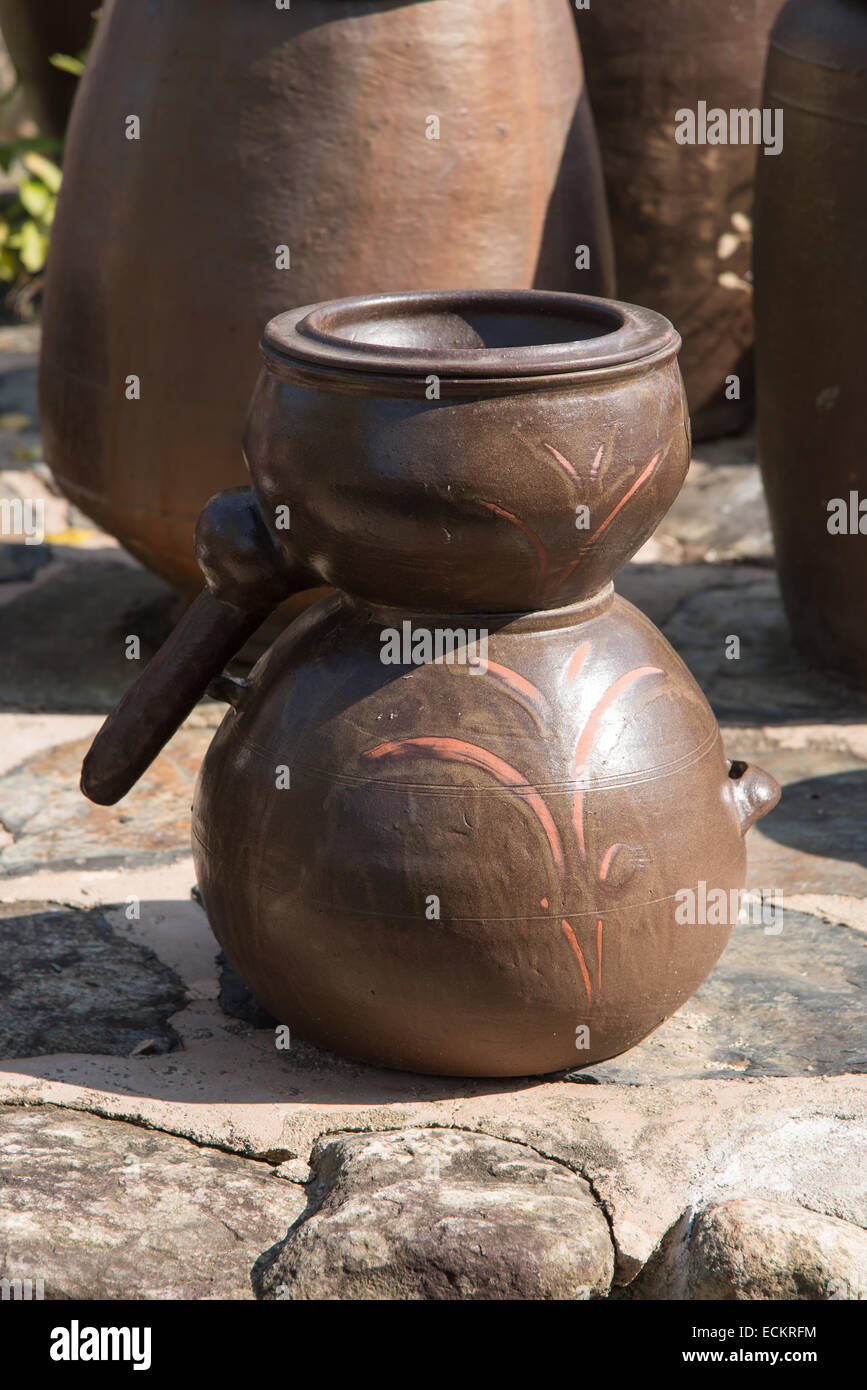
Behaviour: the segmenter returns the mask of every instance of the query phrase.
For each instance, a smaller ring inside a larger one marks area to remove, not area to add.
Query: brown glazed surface
[[[41,407],[47,457],[65,493],[150,567],[181,588],[199,587],[192,542],[195,517],[211,494],[246,480],[238,442],[260,362],[256,347],[263,322],[294,304],[379,290],[451,285],[528,286],[607,293],[612,289],[612,260],[600,169],[577,43],[564,0],[296,0],[288,10],[242,0],[150,0],[147,5],[107,2],[72,120],[45,297]],[[576,270],[574,248],[582,242],[591,246],[591,270]],[[124,399],[127,375],[141,378],[141,400]],[[141,117],[141,140],[124,138],[129,113]],[[424,135],[431,114],[442,122],[438,142]],[[290,249],[291,269],[276,268],[276,248]]]
[[[679,339],[665,319],[640,308],[574,296],[498,292],[386,297],[375,302],[379,326],[367,329],[357,321],[357,300],[329,306],[327,320],[309,306],[273,320],[262,339],[267,361],[250,413],[244,449],[265,519],[289,506],[292,531],[277,534],[294,560],[309,563],[328,583],[374,601],[434,610],[515,612],[570,603],[597,592],[650,535],[682,486],[689,459],[688,425],[676,355]],[[440,400],[427,400],[427,381],[440,380]],[[398,345],[391,351],[367,338],[378,333]],[[501,343],[514,340],[525,345],[504,350]]]
[[[744,841],[716,723],[697,686],[667,643],[644,617],[610,592],[591,605],[505,621],[474,619],[489,630],[487,672],[442,663],[396,669],[380,663],[381,631],[420,615],[358,606],[336,595],[300,618],[257,667],[254,687],[225,719],[203,764],[194,809],[194,857],[211,925],[234,965],[266,1008],[305,1036],[346,1055],[395,1067],[444,1074],[505,1075],[543,1073],[616,1055],[644,1038],[692,994],[721,955],[732,926],[676,924],[674,893],[703,881],[728,891],[744,886]],[[291,790],[275,790],[275,768],[291,768]],[[590,1049],[576,1051],[576,1028],[589,1026]],[[431,893],[439,899],[439,921],[425,916]]]
[[[698,987],[725,946],[732,922],[686,926],[675,921],[678,891],[743,887],[745,831],[780,794],[773,780],[754,768],[726,762],[713,714],[686,668],[650,622],[612,592],[609,580],[660,519],[680,486],[689,455],[675,333],[661,317],[621,304],[557,296],[469,294],[399,296],[301,311],[270,323],[264,341],[267,365],[252,408],[247,447],[257,495],[269,525],[278,506],[291,506],[292,529],[274,533],[290,559],[351,591],[322,600],[294,623],[239,689],[203,763],[193,810],[194,857],[209,919],[227,955],[263,1004],[302,1035],[360,1060],[432,1073],[499,1076],[548,1072],[617,1055],[648,1035]],[[483,670],[455,660],[384,664],[382,637],[408,623],[413,631],[488,630]],[[428,401],[424,382],[438,364],[442,397]],[[589,526],[575,528],[576,496],[588,504]]]
[[[867,320],[867,7],[862,0],[826,0],[820,5],[795,0],[785,6],[775,27],[768,62],[765,100],[785,110],[785,145],[779,159],[759,161],[755,260],[759,453],[773,525],[779,574],[790,624],[799,649],[811,664],[834,672],[867,689],[867,533],[830,534],[828,502],[867,496],[867,402],[864,337]]]
[[[27,93],[29,106],[42,135],[63,136],[78,82],[76,77],[53,66],[49,60],[53,54],[76,56],[85,48],[92,26],[92,12],[98,7],[95,0],[0,0],[0,30],[19,79]]]
[[[575,12],[603,163],[615,246],[619,296],[661,311],[674,322],[683,339],[681,359],[695,438],[739,430],[752,414],[752,316],[749,289],[725,287],[718,278],[727,271],[742,281],[751,263],[748,237],[731,255],[721,259],[717,248],[722,234],[733,232],[732,214],[751,216],[756,149],[748,145],[678,145],[674,139],[675,113],[705,100],[710,108],[758,108],[767,38],[783,0],[600,0],[593,0],[589,9]],[[724,400],[723,386],[731,372],[741,375],[741,402]],[[779,163],[779,158],[759,156],[759,164]]]

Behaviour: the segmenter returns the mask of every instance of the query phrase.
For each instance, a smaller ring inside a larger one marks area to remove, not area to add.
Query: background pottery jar
[[[679,490],[690,457],[675,330],[659,315],[610,301],[544,293],[460,292],[355,299],[281,314],[264,333],[265,368],[254,398],[245,447],[254,484],[211,500],[198,526],[198,556],[209,585],[98,735],[83,767],[83,791],[103,804],[122,797],[262,610],[314,574],[339,588],[295,621],[242,683],[219,675],[210,689],[232,703],[203,763],[194,805],[194,858],[211,925],[230,959],[264,1005],[304,1036],[358,1059],[423,1072],[498,1076],[545,1072],[611,1057],[640,1041],[696,990],[727,943],[745,873],[744,832],[780,795],[775,782],[757,769],[726,761],[714,716],[688,671],[650,621],[612,591],[611,577],[649,535]],[[725,915],[683,926],[675,895],[704,885],[725,900]],[[438,400],[427,395],[431,374],[441,383]]]
[[[771,515],[781,587],[794,639],[807,661],[867,688],[867,488],[867,406],[864,335],[867,318],[867,4],[862,0],[792,0],[783,10],[772,33],[764,100],[785,110],[785,143],[781,157],[759,163],[755,258],[759,455]]]
[[[661,311],[673,321],[683,338],[681,359],[695,439],[735,432],[747,423],[753,412],[752,348],[753,332],[749,271],[755,146],[740,144],[678,144],[675,140],[676,112],[706,103],[707,109],[758,108],[767,38],[782,0],[594,0],[588,9],[575,11],[604,168],[616,252],[619,295]],[[726,378],[733,373],[740,377],[741,400],[725,399]],[[770,164],[773,157],[759,156],[759,163]]]
[[[533,286],[606,293],[611,285],[611,254],[601,174],[577,44],[564,0],[379,0],[295,0],[290,9],[238,0],[152,0],[144,6],[108,2],[73,114],[46,289],[41,388],[46,455],[64,492],[147,565],[181,589],[199,587],[192,546],[195,517],[212,492],[246,480],[238,444],[259,363],[257,343],[263,322],[288,306],[341,295],[424,285]],[[575,268],[578,244],[590,247],[590,270]],[[140,399],[126,399],[131,375],[140,381]],[[139,138],[129,139],[131,115],[140,119]]]

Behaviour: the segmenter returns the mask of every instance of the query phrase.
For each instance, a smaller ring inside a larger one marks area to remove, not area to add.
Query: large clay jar
[[[695,439],[738,431],[750,420],[753,411],[752,308],[748,276],[756,148],[748,144],[678,144],[675,139],[676,113],[705,101],[708,109],[758,108],[768,35],[783,0],[596,0],[576,14],[604,169],[617,260],[618,294],[668,315],[683,337],[681,360]],[[740,398],[726,398],[726,380],[735,374],[739,379]]]
[[[64,492],[147,565],[181,589],[199,586],[192,545],[195,517],[215,490],[246,481],[239,442],[259,363],[257,344],[263,322],[294,304],[377,290],[468,285],[610,291],[612,270],[602,179],[574,28],[563,0],[299,0],[279,10],[272,0],[158,0],[128,6],[108,0],[73,115],[46,289],[41,386],[46,455]],[[576,246],[588,245],[590,269],[576,269]],[[140,139],[127,139],[129,115],[140,118]]]
[[[772,521],[783,597],[796,644],[808,661],[867,689],[867,404],[864,333],[867,316],[867,2],[859,0],[789,0],[774,29],[768,60],[765,102],[784,110],[784,148],[779,158],[759,162],[755,258],[759,454]]]
[[[52,64],[50,60],[56,54],[75,57],[84,49],[93,27],[92,13],[98,8],[97,0],[0,0],[0,29],[25,97],[27,111],[36,121],[42,135],[63,136],[78,83],[78,77]]]
[[[194,857],[210,922],[227,955],[265,1007],[304,1036],[356,1058],[424,1072],[497,1076],[545,1072],[611,1057],[643,1039],[696,990],[727,943],[745,873],[744,832],[780,792],[758,769],[726,761],[714,716],[689,672],[650,621],[613,592],[611,578],[651,532],[681,487],[690,454],[675,331],[662,317],[624,304],[567,295],[465,292],[352,300],[280,315],[264,334],[265,364],[246,435],[253,486],[212,500],[199,523],[198,552],[209,586],[103,728],[85,762],[82,787],[95,801],[115,801],[126,791],[262,608],[315,573],[340,591],[313,606],[282,635],[244,683],[222,677],[210,688],[232,703],[204,761],[194,804]],[[726,909],[686,923],[703,890]]]

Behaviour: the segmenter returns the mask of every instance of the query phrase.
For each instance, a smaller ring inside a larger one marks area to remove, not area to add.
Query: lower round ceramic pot
[[[745,874],[744,832],[775,801],[779,788],[765,773],[725,759],[716,722],[693,678],[654,626],[609,587],[594,599],[541,614],[449,617],[379,608],[337,595],[318,603],[286,632],[240,688],[206,756],[195,797],[193,840],[198,879],[212,926],[227,956],[264,1006],[303,1036],[355,1059],[427,1073],[498,1076],[546,1073],[614,1057],[646,1037],[695,991],[726,947]],[[702,904],[724,900],[726,908],[705,913]]]

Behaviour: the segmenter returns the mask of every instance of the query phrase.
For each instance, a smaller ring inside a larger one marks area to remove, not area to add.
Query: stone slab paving
[[[176,599],[167,587],[112,551],[91,553],[74,546],[51,545],[51,557],[27,587],[0,585],[0,647],[4,653],[0,709],[30,713],[37,711],[107,713],[130,683],[137,666],[125,657],[127,635],[141,638],[141,660],[147,660],[170,628],[170,613]],[[34,551],[39,548],[22,546],[13,548]],[[4,589],[15,587],[12,595],[4,594]]]
[[[863,724],[867,715],[867,698],[807,668],[790,641],[774,571],[768,568],[736,563],[666,566],[635,561],[614,581],[619,592],[650,616],[689,667],[713,707],[722,726],[806,724]],[[729,637],[739,638],[740,656],[726,655]]]
[[[78,786],[82,760],[91,741],[88,737],[41,751],[0,776],[0,816],[7,843],[0,845],[0,879],[28,873],[45,864],[56,870],[87,865],[96,869],[126,864],[132,866],[167,862],[189,853],[191,790],[211,736],[211,729],[181,729],[129,796],[115,807],[99,807],[83,798]]]
[[[690,473],[690,484],[679,495],[662,524],[642,550],[640,560],[661,560],[671,564],[708,563],[757,561],[767,563],[772,559],[771,529],[760,478],[755,465],[755,441],[751,432],[742,436],[706,442],[696,446]]]
[[[199,1147],[165,1134],[52,1106],[0,1106],[0,1207],[5,1235],[0,1237],[0,1278],[40,1281],[45,1299],[253,1299],[250,1269],[275,1230],[292,1225],[307,1205],[302,1187],[279,1179],[271,1166]]]
[[[707,1206],[690,1218],[683,1218],[668,1232],[657,1252],[634,1282],[615,1296],[630,1300],[747,1300],[772,1298],[782,1300],[864,1299],[867,1261],[867,1232],[854,1224],[820,1216],[792,1204],[751,1199],[742,1199]]]
[[[459,1130],[421,1129],[381,1135],[343,1135],[320,1141],[312,1156],[313,1175],[308,1186],[312,1211],[257,1262],[252,1278],[259,1299],[299,1301],[322,1298],[375,1300],[540,1299],[586,1300],[608,1294],[615,1264],[607,1222],[587,1183],[565,1166],[540,1157],[525,1146]]]
[[[68,1051],[127,1055],[132,1051],[167,1052],[180,1046],[180,1039],[167,1020],[186,1005],[186,992],[180,979],[150,949],[113,932],[102,909],[63,909],[47,903],[0,904],[0,936],[4,961],[0,982],[0,1056],[7,1058]]]
[[[0,537],[0,1277],[45,1279],[47,1297],[412,1298],[857,1298],[865,1296],[867,1084],[863,994],[867,945],[867,702],[806,668],[789,641],[773,570],[770,534],[750,437],[702,446],[682,496],[617,586],[657,622],[697,676],[722,723],[729,756],[760,762],[784,784],[782,805],[750,835],[749,888],[783,907],[782,923],[741,922],[712,977],[673,1019],[625,1057],[558,1076],[493,1082],[404,1075],[337,1059],[296,1036],[284,1051],[272,1024],[224,962],[195,896],[188,813],[196,769],[223,708],[205,701],[121,807],[93,808],[77,792],[79,762],[89,739],[137,669],[125,654],[126,637],[139,636],[143,661],[168,629],[176,600],[58,495],[42,462],[35,416],[35,342],[10,334],[0,338],[0,498],[42,501],[47,535],[40,546]]]
[[[855,929],[826,923],[807,913],[783,910],[777,936],[774,927],[738,923],[727,951],[707,981],[675,1016],[629,1054],[581,1072],[579,1076],[636,1085],[664,1079],[685,1079],[702,1077],[838,1075],[867,1072],[864,999],[867,988],[867,938]]]

